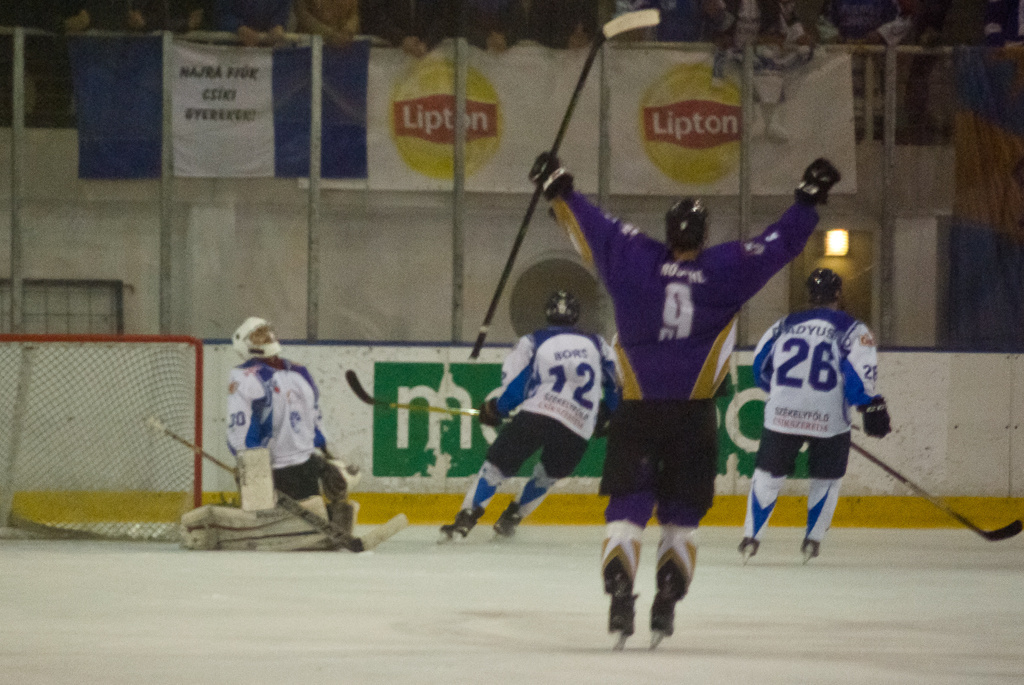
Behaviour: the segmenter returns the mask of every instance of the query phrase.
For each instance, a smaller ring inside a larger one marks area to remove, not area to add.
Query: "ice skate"
[[[650,622],[651,636],[650,649],[655,649],[665,637],[671,636],[674,631],[674,608],[677,602],[685,595],[687,583],[684,573],[677,564],[670,562],[662,565],[658,570],[656,580],[658,590],[651,608],[651,618]]]
[[[672,635],[674,631],[674,608],[677,601],[665,598],[659,593],[655,598],[651,610],[651,640],[650,649],[655,649],[664,638]]]
[[[738,548],[739,552],[743,555],[743,564],[746,565],[750,558],[757,554],[759,546],[759,541],[753,538],[748,537],[744,537],[741,542]]]
[[[803,555],[804,559],[803,563],[806,564],[811,559],[819,556],[820,547],[820,543],[821,542],[805,538],[801,546],[801,551]]]
[[[634,633],[635,603],[637,596],[632,592],[633,584],[619,560],[614,560],[604,569],[605,583],[605,590],[611,597],[608,629],[610,633],[618,633],[618,639],[613,649],[621,651],[624,647],[626,639]]]
[[[456,534],[460,535],[464,539],[485,511],[483,507],[477,506],[471,510],[467,509],[460,510],[457,514],[455,520],[452,524],[443,525],[440,529],[441,536],[439,540],[440,543],[450,542],[455,539]]]
[[[518,503],[513,500],[501,515],[494,525],[494,530],[497,536],[504,538],[510,538],[514,536],[517,527],[523,518],[519,513],[520,507]]]

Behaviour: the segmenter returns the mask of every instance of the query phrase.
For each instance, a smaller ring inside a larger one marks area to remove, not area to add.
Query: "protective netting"
[[[145,419],[155,415],[174,433],[196,442],[196,412],[201,395],[201,342],[196,340],[161,341],[157,338],[109,341],[58,340],[50,336],[44,341],[0,336],[0,384],[8,391],[0,395],[0,523],[53,536],[162,540],[176,540],[180,516],[193,507],[195,484],[195,457],[178,443],[149,431]]]

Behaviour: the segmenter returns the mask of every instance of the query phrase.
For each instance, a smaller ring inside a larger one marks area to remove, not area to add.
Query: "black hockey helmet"
[[[665,214],[666,241],[670,249],[687,250],[697,249],[702,246],[705,238],[708,212],[702,200],[691,198],[686,198],[675,203]]]
[[[838,296],[842,286],[842,278],[830,269],[820,267],[811,273],[806,282],[810,303],[816,305],[828,305],[838,300]]]
[[[559,290],[549,295],[545,308],[545,315],[549,324],[556,325],[575,325],[580,315],[580,304],[573,294],[565,290]]]

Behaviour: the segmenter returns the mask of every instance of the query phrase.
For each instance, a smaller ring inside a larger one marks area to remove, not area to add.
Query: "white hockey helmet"
[[[277,338],[275,331],[268,321],[259,317],[248,317],[236,330],[232,337],[232,343],[235,350],[244,360],[253,357],[275,357],[281,353],[282,347]]]

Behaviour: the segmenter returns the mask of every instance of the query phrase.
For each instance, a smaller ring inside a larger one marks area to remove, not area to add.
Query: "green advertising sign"
[[[373,415],[373,476],[378,477],[466,477],[477,473],[496,434],[495,429],[483,426],[473,417],[423,411],[395,410],[376,406]],[[381,400],[403,404],[460,408],[476,408],[500,387],[501,364],[406,362],[376,362],[374,369],[374,395]],[[735,459],[739,474],[749,476],[753,474],[755,456],[763,422],[764,393],[754,385],[751,366],[740,366],[737,380],[717,402],[719,415],[719,474],[725,474],[730,459]],[[600,477],[604,457],[605,439],[594,439],[572,476]],[[800,455],[796,477],[806,477],[806,455]],[[518,476],[531,474],[535,458],[523,465]]]

